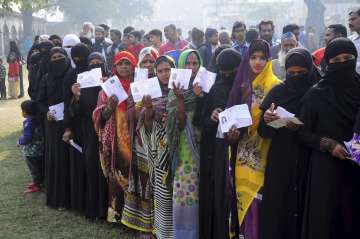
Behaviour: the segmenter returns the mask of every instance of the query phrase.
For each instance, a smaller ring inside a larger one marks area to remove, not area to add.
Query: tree
[[[314,28],[317,34],[322,34],[325,28],[324,17],[325,12],[326,8],[324,4],[323,4],[321,0],[304,0],[304,1],[307,6],[308,12],[305,27],[306,25],[306,28],[310,27]]]

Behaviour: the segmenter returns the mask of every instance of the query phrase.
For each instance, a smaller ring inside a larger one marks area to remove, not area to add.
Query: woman
[[[355,72],[357,52],[353,43],[348,38],[336,38],[326,47],[324,57],[327,67],[323,79],[304,96],[300,119],[305,124],[301,135],[305,143],[312,149],[309,161],[309,166],[302,238],[307,239],[360,238],[358,227],[360,220],[360,207],[359,203],[360,197],[360,168],[349,159],[348,152],[344,149],[343,142],[348,141],[352,138],[356,118],[360,105],[360,82],[359,75]]]
[[[65,131],[62,139],[67,143],[69,143],[71,139],[80,146],[83,147],[82,124],[80,117],[73,112],[70,106],[73,100],[74,100],[72,92],[72,85],[76,83],[78,74],[82,73],[88,70],[88,66],[87,59],[90,53],[90,51],[86,45],[80,43],[71,48],[71,57],[75,65],[75,68],[71,69],[66,76],[64,84],[64,121]],[[86,179],[84,154],[83,154],[73,147],[70,147],[70,173],[71,195],[71,208],[76,211],[83,212],[85,211],[86,201]]]
[[[165,121],[167,97],[169,92],[168,83],[170,78],[171,68],[175,68],[175,62],[169,56],[161,56],[156,60],[155,69],[161,88],[163,97],[161,98],[152,100],[150,96],[145,96],[143,100],[144,109],[142,111],[138,123],[138,128],[145,150],[148,162],[150,180],[152,187],[154,201],[153,204],[155,205],[153,215],[153,232],[158,239],[172,239],[173,237],[172,189],[166,186],[166,179],[170,164],[169,157],[169,152],[166,134],[166,125]]]
[[[122,223],[130,228],[146,233],[151,233],[153,230],[153,196],[149,174],[148,162],[143,142],[141,140],[138,134],[135,134],[134,137],[133,157],[130,168],[131,170],[129,180],[129,185],[128,190],[125,195],[125,203],[122,220]],[[159,53],[153,48],[149,47],[144,49],[140,52],[138,65],[139,67],[148,69],[148,78],[154,77],[154,65]],[[142,103],[137,103],[136,107],[137,117],[142,109]]]
[[[99,92],[97,106],[93,113],[93,120],[95,125],[95,129],[99,137],[99,142],[100,160],[103,172],[108,182],[108,210],[107,221],[121,223],[122,214],[124,203],[124,193],[128,188],[129,167],[132,157],[133,130],[135,126],[135,117],[134,106],[126,100],[120,103],[115,95],[108,97],[103,90]],[[124,51],[116,54],[113,60],[113,74],[116,75],[125,91],[129,92],[130,88],[130,84],[133,80],[134,70],[138,60],[129,52]]]
[[[151,78],[155,76],[155,72],[154,68],[156,60],[159,56],[159,54],[157,50],[155,48],[151,47],[147,47],[142,49],[139,55],[138,67],[141,68],[147,69],[148,71],[148,78]]]
[[[286,128],[275,129],[266,124],[278,119],[275,108],[280,106],[299,117],[301,106],[301,100],[305,93],[317,82],[318,74],[313,64],[312,56],[306,49],[300,48],[296,48],[289,51],[285,59],[286,78],[285,82],[274,87],[269,93],[262,103],[261,108],[263,115],[258,130],[260,136],[272,141],[269,151],[266,165],[260,223],[260,238],[273,239],[277,239],[300,238],[301,220],[305,180],[306,168],[305,159],[308,155],[308,150],[300,144],[297,135],[298,125],[289,122]]]
[[[92,119],[92,113],[96,107],[99,91],[100,93],[101,88],[100,86],[96,87],[86,88],[80,90],[80,85],[76,82],[72,87],[73,98],[70,104],[70,111],[75,115],[79,122],[83,147],[85,179],[86,186],[85,184],[86,191],[84,192],[84,199],[85,205],[83,205],[86,217],[92,219],[105,219],[107,211],[107,185],[106,180],[102,172],[99,157],[98,137],[97,137]],[[89,55],[87,61],[89,71],[90,70],[96,68],[102,68],[104,80],[108,77],[106,70],[105,60],[102,54],[94,52]],[[77,61],[74,54],[75,65]],[[77,48],[75,46],[72,50]]]
[[[17,61],[15,54],[14,54],[11,52],[8,57],[8,65],[9,63],[8,72],[9,94],[10,98],[11,99],[16,99],[21,97],[19,97],[20,89],[20,65],[19,61]]]
[[[52,112],[49,111],[49,107],[64,102],[63,91],[62,92],[65,76],[70,68],[70,62],[66,55],[66,51],[59,47],[54,47],[49,51],[50,61],[48,65],[49,73],[44,76],[40,90],[39,102],[40,110],[47,114],[46,128],[45,133],[45,154],[46,176],[46,189],[47,205],[54,208],[58,208],[62,209],[70,207],[70,190],[69,157],[69,149],[67,144],[62,139],[64,128],[63,121],[56,121]]]
[[[174,90],[169,92],[167,107],[168,116],[167,117],[167,129],[170,157],[172,163],[168,177],[172,181],[173,189],[173,212],[174,238],[198,238],[199,234],[198,229],[198,212],[199,154],[199,142],[200,138],[198,129],[194,126],[193,117],[199,109],[196,108],[196,99],[202,95],[201,88],[197,85],[192,88],[192,83],[196,76],[199,69],[202,64],[201,58],[198,52],[194,50],[189,49],[182,52],[179,58],[179,68],[192,70],[191,78],[188,91],[184,91],[174,84]]]
[[[12,75],[9,74],[9,82],[14,83],[16,84],[14,93],[18,94],[14,97],[11,98],[21,98],[24,96],[23,75],[22,66],[23,58],[17,45],[15,41],[10,41],[10,46],[9,55],[8,53],[7,61],[9,65],[9,73],[12,72]],[[10,93],[13,87],[9,87]],[[10,81],[11,76],[13,81]],[[14,79],[17,78],[17,80]]]
[[[218,134],[218,114],[226,108],[228,97],[234,81],[238,67],[241,61],[241,55],[235,49],[223,49],[218,56],[216,65],[219,73],[216,82],[211,89],[206,99],[204,107],[203,124],[204,126],[201,134],[200,159],[200,183],[199,208],[200,238],[216,239],[229,238],[229,217],[230,213],[229,184],[229,178],[227,154],[224,138]]]
[[[240,67],[229,98],[228,106],[232,106],[242,104],[248,104],[251,115],[253,124],[248,128],[238,130],[233,127],[228,134],[228,138],[231,143],[237,145],[235,172],[235,182],[237,202],[238,217],[241,233],[247,238],[258,239],[259,204],[261,200],[260,190],[263,185],[264,176],[267,154],[270,144],[270,140],[264,139],[256,132],[261,118],[261,111],[260,106],[263,100],[273,87],[281,81],[272,73],[272,64],[270,56],[270,48],[267,42],[263,40],[255,40],[250,46]]]

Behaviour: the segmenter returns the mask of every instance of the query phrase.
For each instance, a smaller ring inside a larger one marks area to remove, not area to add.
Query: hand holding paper
[[[236,105],[223,111],[219,114],[219,121],[222,133],[228,133],[231,127],[235,124],[236,128],[240,128],[247,127],[252,125],[252,118],[249,110],[248,105],[244,104],[240,105]]]
[[[286,126],[288,122],[292,122],[292,123],[297,125],[301,125],[303,124],[300,120],[295,117],[295,114],[293,114],[287,111],[287,110],[280,106],[278,106],[275,112],[279,118],[278,120],[275,120],[267,124],[270,126],[274,128],[279,128],[284,127]]]
[[[49,109],[49,110],[51,114],[55,119],[56,121],[60,121],[64,119],[64,102],[54,105],[50,106]]]
[[[180,90],[181,88],[185,90],[186,90],[189,88],[190,78],[191,80],[192,70],[190,69],[178,69],[172,68],[171,71],[170,80],[169,78],[168,88],[173,89],[173,84],[174,82],[177,87],[178,83],[180,86]]]
[[[209,93],[212,87],[215,82],[216,78],[216,74],[212,72],[208,71],[203,67],[200,67],[200,68],[196,77],[194,80],[193,84],[194,86],[197,82],[201,87],[203,92],[208,93]]]
[[[110,78],[102,84],[101,85],[102,88],[107,96],[110,97],[113,95],[115,95],[116,96],[118,100],[118,104],[122,103],[122,102],[128,98],[128,94],[127,93],[122,86],[117,76],[116,75]]]
[[[149,95],[153,99],[157,98],[162,97],[162,93],[159,82],[157,77],[155,77],[148,79],[134,82],[130,84],[131,91],[133,98],[135,102],[139,102],[142,101],[142,100],[145,95]]]
[[[103,83],[101,82],[102,74],[101,68],[96,68],[89,71],[84,72],[80,74],[78,74],[77,79],[77,83],[79,83],[80,84],[80,88],[87,88],[99,86]]]

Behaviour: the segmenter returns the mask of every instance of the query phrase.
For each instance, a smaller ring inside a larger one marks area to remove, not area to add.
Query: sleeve
[[[47,89],[46,81],[47,79],[47,75],[45,75],[45,76],[41,78],[39,88],[38,94],[36,98],[37,98],[36,103],[37,101],[38,108],[41,114],[42,113],[47,113],[48,111],[48,105],[47,100],[48,102]]]
[[[33,128],[33,122],[30,120],[26,120],[24,124],[24,128],[22,136],[19,139],[19,145],[25,145],[30,144],[32,140]]]
[[[277,133],[277,129],[276,129],[272,127],[268,126],[264,120],[264,115],[267,109],[269,109],[272,103],[276,103],[277,102],[276,97],[277,92],[281,89],[280,86],[275,86],[269,93],[265,98],[262,103],[260,107],[260,108],[262,111],[262,113],[259,125],[258,130],[259,135],[263,138],[272,138]]]
[[[64,127],[67,128],[71,128],[72,121],[74,116],[71,111],[70,106],[72,99],[72,93],[71,88],[72,86],[75,82],[75,75],[73,71],[70,71],[66,76],[63,87],[64,107]]]
[[[208,53],[207,48],[206,46],[203,46],[199,48],[199,53],[203,61],[203,65],[206,69],[208,67],[210,59],[208,58],[210,58]]]

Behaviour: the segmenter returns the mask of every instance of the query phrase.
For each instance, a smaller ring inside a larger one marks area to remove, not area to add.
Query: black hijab
[[[316,94],[317,96],[322,98],[321,104],[331,105],[336,113],[333,113],[334,117],[341,117],[353,121],[357,114],[360,104],[360,78],[356,71],[356,63],[357,51],[355,46],[352,41],[346,38],[336,38],[326,47],[324,57],[327,64],[326,70],[322,80],[315,86]],[[344,62],[330,63],[330,59],[344,53],[355,55],[355,59],[348,60]],[[310,99],[312,97],[305,97],[305,100]]]
[[[65,75],[69,69],[70,65],[70,60],[68,59],[66,51],[63,48],[59,47],[55,47],[51,49],[49,53],[49,58],[50,60],[52,56],[57,53],[64,55],[64,58],[59,59],[55,61],[51,61],[51,59],[48,63],[49,75],[51,78],[56,80],[61,79],[62,82]]]
[[[38,47],[40,51],[41,60],[41,64],[40,69],[41,73],[44,74],[48,72],[48,64],[50,60],[50,54],[49,56],[50,51],[54,46],[54,44],[50,41],[47,40],[40,43],[39,43]]]
[[[74,63],[76,66],[76,71],[77,73],[81,73],[88,70],[88,58],[91,52],[87,45],[86,45],[82,43],[79,43],[77,44],[71,48],[71,58],[73,59]],[[74,59],[77,58],[79,59]]]
[[[89,69],[101,68],[102,72],[102,76],[105,77],[111,76],[110,75],[105,64],[105,61],[106,63],[104,56],[100,53],[96,52],[92,52],[88,57],[88,65],[92,60],[96,59],[102,62],[99,64],[91,65],[91,66],[89,65]]]

